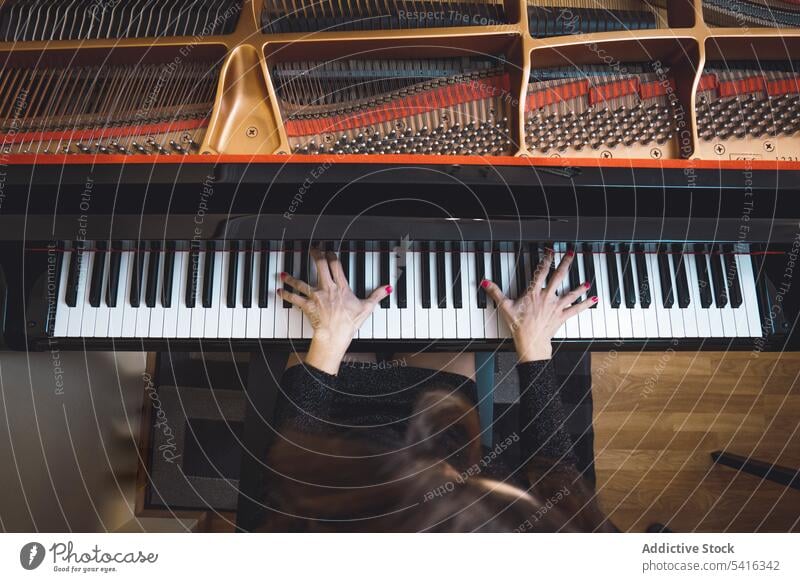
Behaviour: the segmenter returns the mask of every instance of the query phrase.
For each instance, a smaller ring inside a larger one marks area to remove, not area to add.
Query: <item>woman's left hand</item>
[[[392,292],[392,287],[386,283],[376,289],[365,299],[359,299],[352,291],[336,254],[332,252],[324,253],[313,247],[309,253],[316,264],[318,285],[315,289],[304,281],[297,279],[286,273],[281,273],[281,280],[294,289],[295,293],[278,289],[279,296],[301,309],[311,323],[314,331],[310,347],[305,362],[332,375],[338,373],[339,366],[355,334],[379,303]]]

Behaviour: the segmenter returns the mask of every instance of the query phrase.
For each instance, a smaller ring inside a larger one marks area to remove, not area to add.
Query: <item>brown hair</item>
[[[479,531],[613,531],[613,527],[603,516],[589,491],[574,469],[553,464],[544,459],[535,459],[528,467],[528,476],[533,486],[527,492],[484,479],[464,469],[476,465],[481,457],[478,415],[462,396],[435,390],[425,392],[417,401],[415,413],[407,429],[405,441],[393,446],[382,445],[360,438],[291,432],[283,434],[272,448],[268,459],[271,475],[267,483],[266,503],[268,514],[263,529],[270,531],[329,531],[408,532],[427,531],[450,532]]]

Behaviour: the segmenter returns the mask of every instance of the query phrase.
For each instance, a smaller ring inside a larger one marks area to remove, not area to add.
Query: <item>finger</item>
[[[280,277],[283,282],[287,285],[300,292],[307,296],[310,296],[313,290],[309,284],[301,280],[295,278],[287,273],[281,273]]]
[[[544,288],[547,275],[550,270],[553,259],[553,253],[552,249],[547,249],[543,257],[542,261],[540,261],[533,275],[533,280],[530,289],[533,290],[540,290]]]
[[[598,297],[593,296],[586,301],[573,305],[566,309],[562,312],[565,320],[575,316],[596,304],[598,301]]]
[[[279,288],[277,291],[278,296],[282,299],[291,303],[302,310],[308,304],[308,299],[307,299],[296,293],[293,293]]]
[[[367,298],[366,301],[374,306],[378,304],[380,301],[389,296],[393,289],[391,285],[385,285],[375,289]]]
[[[342,264],[337,254],[331,250],[326,253],[326,258],[334,281],[339,287],[344,288],[349,287],[349,283],[345,275]]]
[[[561,297],[559,301],[560,305],[564,308],[572,304],[579,299],[581,295],[585,294],[592,285],[588,282],[583,283],[583,284]]]
[[[569,268],[574,258],[574,251],[570,249],[565,254],[548,284],[546,290],[548,294],[557,292],[555,291],[561,287],[562,280],[567,276]]]
[[[488,297],[494,301],[496,305],[500,305],[502,303],[507,299],[500,288],[496,284],[491,281],[485,279],[480,284],[486,293]]]
[[[333,279],[331,275],[330,267],[326,258],[325,254],[316,247],[311,247],[310,254],[315,263],[317,270],[317,278],[318,286],[323,289],[333,286]]]

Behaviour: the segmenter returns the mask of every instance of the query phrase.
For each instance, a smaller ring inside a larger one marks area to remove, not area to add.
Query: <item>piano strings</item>
[[[340,31],[385,30],[424,28],[501,25],[508,22],[505,12],[504,0],[282,0],[265,2],[261,16],[262,31],[266,33],[293,33],[323,31],[329,32]]]
[[[75,40],[155,37],[174,36],[207,36],[229,34],[235,29],[241,9],[241,0],[117,0],[113,1],[93,0],[7,0],[0,4],[0,39],[5,42]]]
[[[528,0],[527,9],[530,35],[537,38],[588,33],[661,28],[667,27],[666,0],[649,1],[645,0]]]
[[[514,100],[509,92],[510,80],[501,58],[461,58],[390,60],[343,59],[324,62],[288,62],[275,65],[272,72],[287,135],[294,153],[309,154],[411,154],[508,155],[515,151],[509,124]]]
[[[590,155],[598,157],[637,156],[619,152],[625,148],[646,147],[648,152],[644,157],[663,157],[675,155],[669,145],[674,141],[675,125],[667,93],[674,90],[674,82],[666,69],[657,75],[649,63],[625,63],[613,68],[600,65],[587,65],[579,67],[560,67],[531,70],[527,94],[525,127],[527,147],[536,154],[570,156]]]
[[[788,28],[795,28],[800,26],[800,5],[794,0],[781,1],[777,0],[703,0],[703,14],[705,22],[710,26],[740,28],[744,26],[755,27]]]
[[[132,64],[128,65],[5,67],[0,78],[0,140],[5,153],[164,154],[196,153],[203,139],[215,96],[218,68],[215,62],[182,62],[179,67],[168,64]]]

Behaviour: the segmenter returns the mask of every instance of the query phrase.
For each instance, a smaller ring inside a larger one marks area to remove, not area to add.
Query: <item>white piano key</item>
[[[675,307],[678,307],[683,317],[684,329],[684,333],[683,337],[698,337],[699,333],[696,311],[691,298],[691,288],[690,291],[690,303],[688,307],[684,308],[680,308],[678,301],[678,296],[677,279],[676,277],[675,296]],[[672,263],[676,268],[680,261],[681,256],[677,254],[671,254]],[[688,270],[688,264],[686,271],[687,275],[687,285],[689,281]],[[688,252],[683,256],[687,256]]]
[[[221,249],[221,245],[217,244],[214,254],[214,265],[211,290],[212,304],[211,308],[205,308],[205,316],[204,337],[211,339],[219,337],[219,320],[221,304],[220,298],[224,298],[222,291],[222,285],[225,261],[224,255],[228,254]]]
[[[597,306],[593,308],[590,308],[586,311],[591,315],[592,337],[600,339],[606,337],[605,312],[605,308],[603,305],[602,288],[601,281],[602,275],[599,270],[601,261],[599,259],[602,255],[596,246],[592,244],[592,263],[594,267],[595,279],[595,289],[599,300]],[[589,292],[586,299],[590,299]]]
[[[131,281],[133,281],[134,264],[136,252],[135,244],[131,250],[125,251],[122,256],[123,263],[127,264],[127,276],[124,278],[120,277],[120,285],[124,285],[121,290],[118,305],[122,305],[122,332],[120,336],[126,338],[136,337],[136,315],[137,309],[131,306]]]
[[[416,325],[417,297],[419,296],[416,290],[417,286],[415,253],[410,250],[401,250],[404,254],[406,283],[407,287],[407,307],[400,310],[401,339],[412,339],[416,337]],[[398,263],[401,259],[398,256]]]
[[[690,306],[694,309],[697,328],[697,336],[701,338],[707,338],[711,336],[711,328],[710,326],[708,308],[703,308],[701,303],[699,281],[696,261],[698,257],[702,259],[702,255],[697,255],[692,252],[687,252],[684,256],[686,261],[687,273],[691,301]]]
[[[671,308],[667,310],[669,314],[672,333],[672,337],[679,338],[686,337],[684,322],[683,310],[679,309],[677,287],[675,275],[675,265],[674,258],[671,252],[666,255],[668,260],[670,277],[673,291],[673,304]]]
[[[60,275],[56,305],[55,319],[53,323],[52,337],[64,337],[67,335],[70,310],[66,303],[66,298],[67,282],[71,257],[72,252],[65,247],[64,252],[56,258],[61,261]]]
[[[592,309],[582,311],[577,317],[578,329],[578,337],[585,339],[590,339],[594,338],[592,323]],[[577,261],[580,284],[588,280],[585,267],[586,256],[581,252],[576,254],[575,260]],[[589,301],[588,290],[585,290],[581,296],[582,301]]]
[[[651,263],[648,259],[649,253],[646,246],[642,246],[642,251],[644,254],[644,266],[647,277],[647,290],[650,296],[650,303],[649,307],[641,309],[643,316],[645,328],[645,338],[659,338],[658,320],[656,308],[656,302],[659,298],[655,296],[653,285],[653,279],[654,275]],[[638,275],[638,263],[635,263],[636,272]],[[640,293],[640,289],[637,285],[637,293]]]
[[[636,302],[634,307],[630,309],[632,329],[634,338],[647,338],[652,336],[648,335],[648,331],[654,331],[647,328],[646,316],[646,312],[651,310],[642,308],[641,303],[641,298],[639,284],[638,268],[635,251],[635,247],[631,244],[630,263],[631,274],[634,282],[634,295]]]
[[[761,337],[763,333],[761,318],[757,293],[757,288],[753,265],[752,257],[749,253],[749,248],[741,248],[741,254],[737,254],[737,260],[740,280],[742,288],[743,304],[747,312],[748,325],[750,337]]]
[[[556,269],[557,269],[564,257],[565,247],[562,243],[554,243],[554,256],[553,258]],[[567,328],[566,323],[560,326],[554,335],[554,339],[564,339],[567,337],[566,330]],[[564,281],[568,281],[568,276],[564,276],[566,277],[557,285],[556,290],[560,298],[563,296],[567,287]],[[556,273],[554,270],[552,277],[556,278]]]
[[[739,274],[739,285],[741,290],[742,302],[738,308],[732,308],[734,316],[737,334],[737,337],[751,337],[746,304],[744,297],[741,274]],[[730,261],[735,261],[735,265],[737,269],[739,268],[738,254],[734,254],[729,257]],[[725,271],[726,280],[728,275]]]
[[[149,333],[148,337],[153,338],[162,338],[164,335],[164,321],[165,313],[161,300],[161,289],[164,278],[164,252],[160,251],[152,255],[158,255],[158,267],[156,291],[156,299],[154,307],[150,309],[150,316]]]
[[[309,253],[307,272],[301,272],[301,279],[307,282],[312,288],[312,289],[317,287],[317,281],[316,264]],[[302,338],[307,339],[311,339],[314,334],[314,327],[312,322],[309,317],[303,314],[302,319]],[[302,252],[310,252],[307,248]]]
[[[191,315],[185,305],[186,281],[186,263],[188,260],[188,254],[178,245],[175,250],[174,270],[173,279],[173,289],[171,303],[171,307],[165,320],[165,337],[176,338],[184,338],[189,337],[191,324]]]
[[[383,308],[379,303],[373,314],[373,339],[386,339],[388,336],[388,319],[391,306],[391,297],[389,297],[389,307]],[[390,258],[393,253],[389,250],[389,267],[390,277],[388,281],[384,281],[381,272],[381,262],[382,254],[379,245],[376,243],[373,255],[373,268],[375,287],[389,285],[394,286],[393,279],[391,275],[391,260]],[[395,294],[393,291],[390,296]]]
[[[82,332],[84,307],[88,302],[88,283],[89,273],[90,255],[88,243],[86,243],[79,266],[79,280],[78,280],[76,305],[69,312],[68,337],[82,337]]]
[[[270,297],[274,305],[274,338],[281,339],[289,337],[289,318],[293,306],[285,307],[282,299],[276,295]],[[280,273],[285,271],[285,254],[282,250],[273,252],[271,263],[275,263],[274,278],[277,291],[278,288],[286,290],[280,279]],[[262,318],[262,329],[264,327]],[[277,245],[279,249],[281,245]]]
[[[79,335],[82,337],[94,337],[94,331],[97,313],[95,308],[90,305],[90,294],[92,274],[95,266],[95,261],[97,257],[94,243],[86,243],[86,250],[84,254],[84,261],[87,263],[86,268],[86,278],[85,293],[83,299],[83,311],[81,319],[81,330]],[[80,294],[77,301],[81,301]]]
[[[151,253],[148,249],[143,254],[142,267],[142,280],[140,296],[139,307],[135,309],[136,317],[136,321],[134,337],[141,338],[145,338],[149,337],[150,321],[150,309],[146,303],[146,293],[148,277],[148,271]]]
[[[233,259],[233,253],[227,245],[223,246],[221,242],[220,247],[220,251],[217,255],[217,263],[215,263],[215,268],[218,272],[220,280],[219,290],[215,295],[215,301],[218,307],[218,316],[217,335],[214,337],[225,338],[230,338],[232,333],[233,314],[234,308],[228,306],[228,297],[229,271],[230,265]]]
[[[619,320],[616,309],[611,308],[611,300],[612,296],[610,290],[605,247],[598,244],[597,251],[594,255],[595,259],[595,271],[598,278],[599,305],[597,310],[602,310],[604,323],[606,332],[605,337],[613,339],[620,337]]]
[[[708,283],[712,299],[711,304],[707,311],[709,320],[710,330],[710,337],[725,337],[725,331],[723,325],[721,310],[716,307],[715,292],[710,260],[713,260],[714,254],[697,255],[696,260],[704,260],[706,263],[706,268],[708,275]]]
[[[509,249],[509,245],[502,242],[500,256],[500,265],[503,285],[502,288],[503,294],[507,297],[512,297],[515,295],[511,291],[511,285],[514,272],[513,263],[513,254]],[[497,329],[498,337],[503,338],[511,337],[511,330],[503,315],[501,309],[496,310]]]
[[[259,298],[261,275],[261,253],[270,251],[261,251],[254,241],[252,252],[253,257],[252,262],[251,297],[251,308],[246,308],[245,323],[245,337],[251,339],[258,339],[261,335],[261,326],[262,316],[266,310],[259,307]],[[274,304],[277,299],[273,296],[268,297],[268,304]],[[271,338],[272,326],[269,326],[270,334]],[[272,257],[270,256],[270,263],[272,263]]]
[[[239,253],[239,266],[237,276],[237,291],[236,295],[237,301],[236,306],[233,311],[233,316],[231,338],[246,338],[248,308],[247,310],[244,306],[245,282],[245,271],[246,257],[247,253],[242,249]],[[253,298],[258,297],[252,294],[252,284],[251,286],[251,305]],[[245,248],[243,244],[241,248]]]
[[[387,311],[387,330],[386,337],[389,339],[400,339],[402,334],[401,330],[402,328],[401,321],[402,315],[397,302],[398,293],[397,284],[397,261],[398,257],[395,248],[390,247],[389,258],[389,268],[390,280],[389,284],[393,286],[393,291],[389,297],[389,308]]]
[[[197,278],[195,283],[193,283],[196,288],[195,293],[196,294],[195,307],[191,308],[190,337],[195,338],[200,338],[204,337],[205,321],[208,310],[203,307],[202,299],[203,295],[203,284],[205,269],[206,252],[197,248],[196,259],[192,259],[187,255],[187,260],[196,260],[196,272]],[[186,284],[193,284],[189,282]]]
[[[302,331],[304,315],[300,308],[293,306],[289,309],[288,330],[288,337],[294,339],[302,338]],[[301,266],[302,250],[294,250],[293,269],[292,275],[297,279],[305,280],[301,273]],[[295,249],[298,248],[296,244]]]
[[[99,306],[95,308],[96,316],[93,337],[104,338],[108,337],[110,317],[110,309],[106,302],[106,295],[109,278],[109,266],[112,248],[109,246],[103,259],[104,263],[103,280],[101,284],[101,293]]]
[[[614,255],[617,267],[617,275],[620,292],[620,298],[621,302],[620,307],[616,310],[619,324],[620,337],[625,338],[634,338],[631,314],[631,310],[627,308],[624,282],[622,256],[620,252],[615,252]]]
[[[478,299],[479,283],[475,263],[475,243],[465,243],[465,251],[462,255],[462,267],[465,280],[463,290],[464,304],[468,311],[468,325],[465,330],[463,325],[459,325],[459,337],[469,339],[483,339],[485,335],[483,310],[479,309],[477,305]],[[461,318],[459,318],[459,324],[461,324]]]
[[[492,300],[487,294],[486,299],[486,306],[483,310],[485,338],[490,339],[496,339],[500,337],[498,330],[498,313]],[[484,246],[483,258],[484,260],[484,272],[487,279],[490,279],[492,271],[491,264],[490,244]]]
[[[443,338],[443,311],[438,305],[438,292],[437,257],[437,253],[441,251],[437,242],[437,247],[429,252],[429,270],[430,276],[429,278],[431,287],[430,292],[431,302],[431,306],[428,311],[429,331],[429,338],[434,339],[439,339]]]
[[[721,315],[724,337],[732,338],[737,337],[736,322],[735,315],[730,303],[730,295],[726,292],[727,300],[725,307],[718,309]],[[709,256],[710,261],[715,261],[719,263],[723,278],[722,284],[727,292],[726,276],[726,272],[724,264],[721,254],[712,252]]]
[[[423,339],[431,337],[429,333],[428,309],[422,308],[422,285],[421,287],[423,262],[421,252],[415,251],[413,255],[415,285],[414,286],[414,308],[415,314],[414,318],[415,324],[415,337]]]
[[[447,251],[445,257],[445,279],[447,283],[446,288],[446,306],[442,311],[443,333],[443,337],[448,338],[458,338],[456,315],[456,311],[454,301],[454,286],[457,285],[461,290],[461,281],[455,281],[455,277],[453,269],[453,256],[454,252],[459,252],[457,243],[453,243]]]
[[[110,308],[109,326],[108,337],[115,338],[123,337],[123,316],[127,299],[127,291],[129,283],[129,253],[123,248],[120,252],[120,259],[119,278],[117,300],[115,308]]]
[[[572,338],[576,339],[581,337],[579,321],[577,317],[570,317],[565,323],[565,334],[567,338]],[[569,272],[567,272],[563,282],[563,293],[566,294],[572,291],[569,276]],[[578,261],[578,255],[576,254],[573,259],[573,261]],[[565,252],[564,256],[566,259],[566,251],[570,250],[565,247]]]
[[[655,310],[658,324],[658,337],[663,338],[668,338],[672,337],[672,330],[670,318],[668,311],[663,304],[662,290],[660,278],[660,271],[658,267],[658,260],[656,252],[656,246],[652,244],[645,245],[648,262],[648,266],[651,277],[651,297],[652,305]]]
[[[365,258],[364,262],[365,270],[365,296],[359,299],[364,299],[369,296],[376,286],[376,281],[374,265],[374,254],[373,247],[371,242],[366,242],[364,247],[365,249]],[[358,339],[373,339],[374,317],[374,310],[362,324],[357,333]]]

